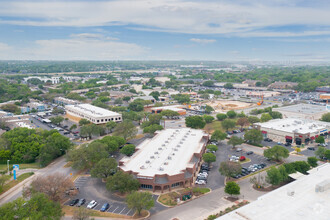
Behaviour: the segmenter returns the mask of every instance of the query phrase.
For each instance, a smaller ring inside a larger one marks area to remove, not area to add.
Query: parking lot
[[[245,163],[242,164],[242,167],[248,168],[250,165],[264,163],[268,166],[274,163],[270,161],[269,161],[264,157],[260,155],[254,153],[250,155],[245,154],[247,153],[246,151],[236,152],[231,146],[226,144],[226,141],[223,141],[218,144],[217,145],[219,149],[216,153],[215,151],[216,159],[217,157],[216,162],[212,162],[212,166],[207,179],[207,184],[203,186],[205,186],[210,188],[213,190],[220,188],[224,186],[224,181],[225,177],[220,174],[219,169],[220,163],[229,160],[230,156],[239,156],[237,157],[244,156],[252,161]]]

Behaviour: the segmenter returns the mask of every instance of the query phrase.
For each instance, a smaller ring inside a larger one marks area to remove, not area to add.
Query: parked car
[[[83,205],[83,203],[84,205],[86,201],[83,197],[82,199],[80,199],[77,205],[79,207]]]
[[[94,200],[92,200],[87,206],[88,209],[93,209],[97,204],[98,203]]]
[[[241,156],[240,159],[240,161],[245,161],[246,159],[246,157],[245,156]]]
[[[315,151],[315,148],[313,147],[309,147],[306,149]]]
[[[109,203],[105,203],[105,205],[104,203],[100,210],[101,212],[105,212],[109,207],[110,206]]]
[[[249,155],[253,154],[253,151],[249,151],[245,154]]]
[[[76,205],[79,201],[79,199],[75,199],[71,201],[70,206],[72,206]]]
[[[206,183],[206,181],[202,180],[197,180],[196,179],[195,184],[200,185],[205,185]]]
[[[292,145],[288,142],[287,142],[283,145],[287,146],[291,146]]]
[[[272,142],[272,139],[268,138],[265,138],[264,141],[268,142]]]
[[[241,148],[237,148],[236,151],[237,152],[241,152],[243,150]]]
[[[69,131],[65,131],[63,134],[66,135],[71,133]]]

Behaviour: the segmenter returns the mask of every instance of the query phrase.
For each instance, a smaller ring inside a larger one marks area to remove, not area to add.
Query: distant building
[[[154,97],[152,96],[136,96],[138,97],[134,97],[133,100],[133,101],[137,99],[148,100],[152,102],[153,103],[157,102],[156,101]]]
[[[241,83],[246,84],[250,87],[255,87],[257,82],[261,82],[257,80],[246,80]]]
[[[175,105],[173,106],[168,106],[154,107],[150,108],[150,111],[155,114],[161,113],[164,110],[169,110],[179,113],[180,115],[184,115],[186,114],[186,110],[182,108],[185,106],[179,105]]]
[[[317,87],[315,91],[318,92],[326,93],[330,93],[330,86],[325,86],[323,87]]]
[[[81,104],[77,105],[66,105],[65,108],[67,115],[68,118],[74,121],[78,121],[83,118],[88,120],[95,124],[104,124],[110,121],[119,122],[123,121],[122,120],[122,115],[116,112],[110,111],[106,109],[98,107],[88,104]]]
[[[118,99],[116,98],[131,97],[135,95],[136,94],[130,93],[132,92],[122,91],[109,91],[111,99],[112,98]]]
[[[319,136],[323,136],[328,137],[330,134],[330,123],[326,122],[316,121],[303,119],[293,118],[287,118],[285,119],[277,119],[262,123],[254,123],[253,127],[261,131],[264,138],[269,138],[276,142],[286,143],[286,142],[295,144],[299,145],[304,144],[308,144],[313,141]]]
[[[28,115],[8,115],[8,114],[0,117],[0,120],[5,122],[11,129],[19,127],[33,128],[34,127],[31,123],[30,116]]]
[[[273,110],[282,113],[284,119],[285,118],[297,118],[315,120],[319,120],[322,116],[324,114],[328,112],[325,106],[308,104],[296,104],[298,105],[294,105],[282,107],[280,107]]]
[[[35,78],[46,83],[47,82],[51,82],[53,84],[58,84],[60,81],[60,77],[52,77],[50,78],[46,77],[32,76],[28,76],[30,77],[25,77],[24,80],[26,82],[28,82],[29,79],[33,79]]]
[[[286,89],[293,88],[299,85],[297,84],[299,83],[289,82],[283,82],[277,81],[279,82],[275,82],[269,85],[268,88],[273,89]]]
[[[156,132],[156,135],[151,139],[147,139],[139,145],[137,146],[136,151],[131,157],[125,157],[119,161],[119,168],[123,171],[134,175],[140,183],[141,188],[156,191],[170,190],[176,187],[185,187],[192,186],[202,160],[202,156],[205,150],[209,135],[200,130],[185,128],[180,129],[168,129]]]
[[[62,97],[55,97],[54,99],[54,103],[56,103],[56,104],[65,106],[66,105],[76,105],[81,103],[79,101],[66,98]]]
[[[31,103],[27,103],[25,106],[21,107],[21,113],[28,113],[34,110],[37,112],[42,112],[46,110],[46,108],[45,104],[36,102],[29,102]]]
[[[297,220],[328,220],[330,216],[330,200],[329,202],[330,194],[330,163],[326,163],[308,171],[309,175],[303,175],[296,180],[259,197],[258,199],[221,217],[217,218],[217,220],[276,220],[282,219]]]

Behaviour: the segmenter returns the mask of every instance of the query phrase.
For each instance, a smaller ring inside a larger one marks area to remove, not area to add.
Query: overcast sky
[[[197,60],[253,61],[258,60],[281,61],[329,61],[330,55],[330,0],[189,0],[124,0],[112,1],[84,0],[58,1],[54,0],[32,1],[0,1],[0,59],[58,60]]]

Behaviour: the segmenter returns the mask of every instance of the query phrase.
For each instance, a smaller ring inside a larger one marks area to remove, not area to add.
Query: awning
[[[285,136],[286,139],[288,139],[292,140],[292,137],[290,136]]]
[[[267,134],[267,131],[262,131],[263,134]]]

